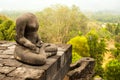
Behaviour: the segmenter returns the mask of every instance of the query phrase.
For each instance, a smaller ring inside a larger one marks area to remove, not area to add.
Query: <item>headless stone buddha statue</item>
[[[17,43],[17,44],[15,48],[14,55],[15,59],[16,59],[22,62],[33,65],[44,65],[46,63],[46,59],[51,56],[56,55],[57,51],[57,49],[56,45],[51,44],[47,43],[43,43],[39,37],[37,33],[39,26],[37,19],[35,15],[31,13],[26,13],[22,15],[17,18],[16,23],[16,35],[15,39]]]

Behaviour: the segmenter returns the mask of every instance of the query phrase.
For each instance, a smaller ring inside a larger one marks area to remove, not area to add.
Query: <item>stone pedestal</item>
[[[6,42],[1,41],[0,44],[0,80],[63,80],[64,76],[65,76],[69,69],[69,64],[70,66],[72,56],[71,53],[71,45],[66,45],[60,44],[62,45],[56,45],[58,46],[58,50],[57,55],[54,56],[47,59],[47,63],[45,65],[41,66],[33,66],[25,64],[15,60],[13,55],[16,43],[14,42]]]
[[[70,71],[67,73],[66,80],[92,80],[92,77],[94,73],[95,61],[93,58],[88,57],[84,57],[80,59],[77,63],[73,64],[70,65]]]

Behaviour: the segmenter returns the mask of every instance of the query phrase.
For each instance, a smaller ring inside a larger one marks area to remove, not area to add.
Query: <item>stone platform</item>
[[[65,75],[68,71],[69,70],[69,66],[71,62],[72,55],[71,54],[71,45],[68,45],[64,44],[66,45],[60,44],[62,45],[57,45],[58,47],[58,51],[56,56],[51,57],[47,59],[47,63],[45,65],[41,66],[33,66],[25,64],[15,60],[13,55],[16,43],[14,42],[12,42],[0,41],[0,80],[63,80],[63,79]]]

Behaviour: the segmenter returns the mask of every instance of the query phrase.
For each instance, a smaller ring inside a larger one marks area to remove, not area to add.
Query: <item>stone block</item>
[[[37,70],[23,67],[18,67],[18,68],[9,74],[8,75],[8,76],[17,77],[25,79],[33,79],[37,80],[42,78],[44,75],[44,70]]]
[[[0,54],[0,58],[6,59],[10,58],[13,59],[15,57],[12,55]]]
[[[15,67],[14,67],[2,66],[4,67],[0,67],[0,73],[4,74],[8,74],[9,73],[15,69]]]
[[[3,59],[0,61],[3,65],[4,63],[4,66],[14,67],[18,67],[22,65],[23,64],[19,62],[14,59]]]
[[[12,77],[5,77],[2,79],[0,79],[1,80],[24,80],[22,78]]]
[[[63,80],[63,79],[68,71],[69,71],[70,64],[71,62],[71,58],[69,58],[66,63],[67,64],[63,64],[65,65],[61,68],[59,70],[55,75],[52,80]]]
[[[0,74],[0,80],[2,80],[5,76],[6,75]]]
[[[71,63],[71,56],[72,58],[71,49],[71,45],[62,44],[56,45],[58,46],[58,50],[57,55],[51,57],[47,59],[47,61],[45,65],[41,66],[35,66],[26,64],[18,61],[14,59],[13,55],[15,46],[16,44],[13,42],[0,42],[0,46],[2,46],[0,52],[0,80],[63,80],[64,77],[67,72],[68,72],[70,63]],[[3,47],[4,45],[4,49]]]
[[[76,63],[71,65],[70,71],[67,73],[67,75],[69,78],[69,80],[90,80],[94,72],[94,70],[95,62],[93,58],[85,57],[87,58],[83,58],[81,59]]]
[[[13,54],[14,53],[14,49],[8,49],[4,51],[3,50],[3,54]]]

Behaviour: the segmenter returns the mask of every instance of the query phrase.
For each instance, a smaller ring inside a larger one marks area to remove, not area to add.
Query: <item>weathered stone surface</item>
[[[5,46],[0,46],[0,50],[4,50],[8,48]]]
[[[59,71],[61,71],[59,73],[55,74],[55,75],[52,80],[64,80],[62,79],[66,76],[63,75],[67,75],[65,74],[69,71],[69,67],[71,66],[69,66],[71,62],[71,59],[69,59]]]
[[[7,46],[5,47],[15,46],[17,44],[15,42],[11,42],[5,41],[4,43],[0,45],[1,46]]]
[[[81,60],[74,64],[72,64],[70,70],[67,75],[69,78],[69,80],[90,80],[94,72],[94,70],[95,62],[93,58],[86,57],[88,58],[82,58]]]
[[[0,73],[5,74],[9,73],[15,69],[15,67],[11,67],[3,66],[5,67],[0,67]]]
[[[6,59],[10,58],[14,58],[14,56],[12,55],[1,54],[0,57],[1,58]]]
[[[40,70],[27,68],[23,67],[18,67],[18,68],[9,74],[7,75],[10,76],[14,77],[12,76],[17,77],[18,77],[26,79],[40,79],[40,77],[42,77],[44,73],[44,70]]]
[[[0,80],[2,80],[5,76],[6,75],[0,74]]]
[[[0,53],[4,52],[3,51],[3,50],[4,49],[0,50]]]
[[[8,49],[4,51],[3,50],[3,54],[13,54],[14,53],[14,49]]]
[[[12,77],[5,77],[1,79],[0,80],[24,80],[22,78]]]
[[[70,63],[71,63],[71,46],[69,45],[56,45],[58,46],[58,50],[57,55],[54,56],[47,59],[47,63],[45,65],[41,66],[34,66],[25,64],[18,61],[14,59],[13,54],[15,46],[15,43],[13,42],[1,42],[0,40],[0,47],[1,45],[0,54],[0,80],[62,80],[67,72],[68,72]],[[2,48],[3,47],[5,48]]]
[[[0,61],[4,66],[17,67],[21,66],[23,64],[13,59],[3,59],[1,60]]]
[[[0,67],[2,67],[4,65],[0,63]]]

